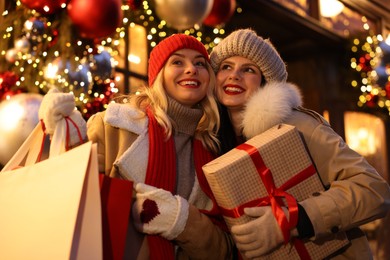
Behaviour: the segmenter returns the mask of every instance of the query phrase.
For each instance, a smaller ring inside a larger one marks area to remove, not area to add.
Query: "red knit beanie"
[[[190,49],[195,50],[201,53],[209,63],[209,56],[207,51],[202,43],[195,38],[195,37],[183,34],[173,34],[163,40],[152,49],[149,60],[148,67],[148,75],[149,87],[153,84],[155,80],[157,75],[163,67],[171,55],[175,52],[182,49]]]

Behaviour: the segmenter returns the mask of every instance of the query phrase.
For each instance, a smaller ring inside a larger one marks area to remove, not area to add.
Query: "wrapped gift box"
[[[283,189],[294,197],[299,202],[311,196],[316,192],[323,191],[324,187],[318,175],[303,141],[297,129],[292,125],[280,124],[259,135],[203,166],[204,173],[228,226],[246,223],[252,219],[243,214],[243,207],[258,205],[259,199],[268,197],[268,193],[257,169],[262,167],[261,171],[268,171],[272,176],[275,187]],[[306,248],[312,259],[322,259],[342,248],[349,243],[345,233],[341,232],[333,236],[320,241],[303,241]],[[287,244],[270,254],[268,259],[299,259],[298,251],[292,249],[292,245]]]

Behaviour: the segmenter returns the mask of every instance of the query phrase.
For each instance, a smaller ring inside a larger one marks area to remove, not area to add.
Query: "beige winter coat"
[[[106,111],[97,114],[90,118],[88,122],[88,138],[98,144],[98,152],[99,170],[112,177],[117,177],[130,180],[137,182],[144,182],[147,165],[149,144],[148,137],[148,119],[137,110],[126,105],[111,104]],[[190,207],[188,221],[185,229],[177,238],[174,242],[179,246],[177,259],[228,259],[232,258],[232,247],[233,243],[231,237],[213,224],[207,216],[201,213],[198,209],[211,209],[211,202],[201,189],[197,180],[196,181],[189,199]],[[138,232],[130,225],[126,251],[126,259],[149,259],[149,250],[144,236]]]
[[[347,146],[340,136],[334,132],[327,122],[319,115],[313,111],[301,108],[302,102],[300,92],[295,85],[288,83],[271,83],[260,89],[250,100],[243,115],[243,133],[248,139],[262,132],[279,123],[284,123],[296,126],[302,135],[322,181],[329,189],[305,200],[300,203],[305,209],[314,227],[315,235],[312,239],[330,235],[341,230],[346,231],[351,240],[351,245],[341,254],[333,259],[372,259],[366,236],[356,228],[360,225],[385,216],[390,207],[390,192],[389,185],[365,159]]]

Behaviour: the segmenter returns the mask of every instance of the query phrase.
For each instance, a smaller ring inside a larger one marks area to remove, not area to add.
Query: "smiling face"
[[[181,49],[172,54],[165,64],[163,75],[163,81],[164,87],[168,95],[183,105],[191,107],[198,103],[206,96],[210,80],[210,76],[206,66],[206,60],[204,56],[197,51],[190,49]]]
[[[250,97],[257,91],[261,84],[262,80],[262,73],[256,64],[250,60],[246,58],[238,56],[234,56],[226,59],[222,62],[216,76],[217,82],[217,88],[216,86],[218,100],[230,110],[242,110]]]

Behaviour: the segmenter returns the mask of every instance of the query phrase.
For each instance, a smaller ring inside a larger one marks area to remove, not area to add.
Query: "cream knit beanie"
[[[217,72],[222,62],[226,59],[233,56],[239,56],[247,58],[251,60],[257,64],[267,82],[277,81],[280,82],[285,82],[287,79],[287,75],[286,66],[279,54],[272,44],[268,39],[264,39],[256,34],[256,32],[250,29],[240,29],[233,32],[225,38],[215,47],[213,49],[210,55],[211,63],[214,71]]]

